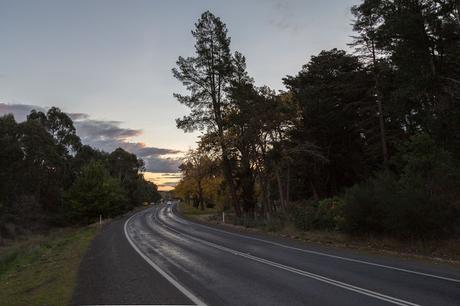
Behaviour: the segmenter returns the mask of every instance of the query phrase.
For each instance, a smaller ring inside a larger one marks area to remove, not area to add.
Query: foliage
[[[344,202],[340,197],[334,197],[332,198],[326,198],[319,201],[304,201],[295,204],[290,213],[295,227],[301,230],[341,230],[344,222],[343,210]]]
[[[48,226],[65,225],[68,221],[82,223],[92,221],[100,212],[113,216],[128,210],[145,201],[155,201],[160,197],[155,185],[144,180],[142,176],[143,162],[134,155],[119,148],[110,154],[96,150],[86,145],[82,145],[71,118],[56,107],[52,107],[45,113],[32,110],[26,121],[17,123],[12,115],[0,116],[0,237],[14,236],[28,230],[40,229]]]
[[[435,144],[431,137],[425,134],[413,136],[409,142],[403,144],[394,160],[403,169],[399,177],[385,172],[379,173],[375,178],[349,189],[346,194],[345,217],[345,230],[354,233],[371,233],[391,235],[403,238],[435,238],[453,236],[457,235],[459,230],[457,221],[460,216],[460,205],[458,188],[460,181],[459,171],[449,153]]]
[[[71,218],[80,222],[88,223],[96,221],[100,215],[107,217],[112,217],[118,215],[124,211],[124,206],[126,203],[125,193],[122,187],[120,179],[110,176],[108,171],[101,162],[92,162],[83,167],[80,174],[66,195],[68,206],[67,212],[69,213]]]
[[[212,175],[196,175],[206,173],[206,164],[197,163],[191,168],[183,170],[183,178],[176,191],[184,200],[195,199],[197,205],[203,202],[205,190],[200,185],[207,180],[214,180],[216,196],[206,201],[223,202],[222,210],[230,208],[237,214],[235,221],[245,225],[263,225],[272,220],[291,220],[301,229],[343,230],[355,234],[373,233],[403,238],[459,236],[454,220],[458,217],[458,198],[460,151],[460,90],[460,15],[455,1],[403,0],[363,0],[352,8],[354,35],[350,44],[355,50],[353,54],[335,48],[321,51],[307,61],[296,75],[282,78],[287,90],[277,93],[265,86],[258,87],[247,71],[245,56],[238,52],[231,53],[227,27],[220,19],[208,11],[202,14],[192,33],[196,41],[194,57],[179,58],[173,75],[188,89],[189,95],[176,95],[179,101],[190,108],[191,114],[177,121],[179,129],[202,131],[199,146],[211,162],[219,165]],[[219,188],[217,178],[223,178],[226,188]]]
[[[200,209],[203,211],[206,208],[211,208],[218,206],[223,209],[224,185],[223,178],[218,169],[219,161],[212,160],[203,150],[198,149],[196,150],[190,150],[187,154],[183,164],[180,167],[184,177],[175,188],[174,193],[175,196],[180,198],[187,204]]]
[[[230,50],[230,39],[227,35],[227,27],[220,19],[207,10],[201,16],[196,24],[192,34],[196,41],[195,46],[195,57],[179,57],[176,68],[172,69],[174,77],[181,81],[188,91],[189,95],[174,94],[180,103],[189,107],[191,111],[189,115],[177,120],[177,126],[186,131],[203,130],[212,135],[217,141],[218,147],[221,152],[221,160],[225,182],[230,194],[233,207],[238,214],[240,213],[240,206],[238,202],[233,179],[233,171],[230,159],[230,151],[226,142],[226,117],[229,106],[226,92],[234,71],[233,59]]]

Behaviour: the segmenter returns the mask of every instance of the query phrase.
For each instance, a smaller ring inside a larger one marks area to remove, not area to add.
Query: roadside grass
[[[0,305],[18,306],[23,305],[68,305],[75,285],[78,268],[82,257],[97,231],[96,225],[82,228],[69,228],[56,230],[46,235],[37,235],[14,242],[7,246],[0,248]]]
[[[314,243],[338,247],[355,249],[377,254],[386,254],[395,256],[425,260],[432,262],[445,262],[457,265],[460,265],[460,240],[456,239],[442,240],[424,240],[404,241],[387,237],[363,236],[352,236],[345,233],[334,231],[326,231],[316,230],[304,231],[297,229],[291,222],[286,222],[282,225],[276,222],[266,224],[255,222],[247,222],[247,224],[243,225],[235,219],[233,214],[229,213],[226,217],[227,221],[225,225],[231,227],[250,232],[263,232],[271,235],[294,239],[310,243]],[[180,213],[189,218],[213,224],[222,224],[220,213],[215,209],[206,209],[202,211],[189,205],[181,204],[179,208]]]
[[[432,261],[439,261],[448,262],[456,265],[460,264],[460,240],[456,239],[432,240],[400,240],[389,237],[378,237],[370,235],[356,236],[352,236],[344,233],[333,231],[301,231],[297,229],[292,224],[288,224],[276,233],[282,236],[309,242],[365,250],[374,253],[383,253],[415,258],[426,259]]]
[[[209,219],[214,217],[216,216],[218,212],[218,208],[217,207],[211,208],[206,208],[202,210],[184,202],[182,202],[178,207],[180,213],[188,217],[204,221],[208,221]]]

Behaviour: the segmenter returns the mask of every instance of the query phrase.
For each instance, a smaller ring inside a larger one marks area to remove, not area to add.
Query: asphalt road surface
[[[149,208],[131,216],[111,223],[97,236],[85,257],[80,268],[78,283],[72,304],[107,304],[250,305],[460,305],[460,270],[449,266],[437,265],[367,254],[355,251],[306,244],[301,242],[253,233],[245,233],[216,226],[209,226],[185,220],[177,214],[173,206]]]

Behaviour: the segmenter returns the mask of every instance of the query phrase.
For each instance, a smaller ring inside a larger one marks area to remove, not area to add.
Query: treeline
[[[352,8],[355,33],[350,42],[354,53],[336,49],[322,51],[310,59],[295,76],[286,76],[283,80],[287,90],[277,93],[267,87],[257,87],[247,72],[245,58],[240,52],[230,52],[230,41],[225,24],[210,12],[203,12],[192,33],[196,40],[194,57],[179,57],[172,74],[188,89],[189,95],[175,95],[180,102],[190,108],[190,114],[177,120],[177,126],[185,131],[202,130],[198,149],[191,152],[182,166],[184,177],[176,189],[176,195],[201,207],[219,205],[224,209],[231,208],[242,223],[260,222],[270,225],[292,222],[302,230],[319,229],[338,230],[356,234],[386,235],[403,238],[430,238],[459,236],[460,231],[460,20],[458,3],[453,0],[438,1],[416,0],[366,0]]]
[[[142,160],[120,148],[110,154],[82,144],[70,117],[54,106],[45,113],[33,110],[24,122],[18,123],[11,114],[0,117],[0,237],[16,236],[21,231],[56,226],[95,222],[101,214],[104,218],[118,215],[129,210],[145,201],[156,201],[160,197],[155,184],[144,180],[141,173],[144,169]]]

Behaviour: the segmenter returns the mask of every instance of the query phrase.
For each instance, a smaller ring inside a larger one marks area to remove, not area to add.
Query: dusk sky
[[[24,104],[41,108],[56,106],[80,120],[77,129],[87,143],[109,150],[120,143],[135,153],[144,152],[144,157],[152,159],[149,170],[155,172],[172,172],[173,162],[167,160],[162,164],[165,154],[173,154],[194,146],[197,134],[186,134],[175,127],[175,119],[187,113],[187,109],[179,104],[171,95],[175,92],[183,92],[183,87],[171,74],[178,56],[192,56],[194,43],[190,32],[201,13],[207,9],[219,16],[227,25],[232,41],[232,51],[238,50],[246,56],[250,75],[254,77],[257,85],[267,85],[276,90],[283,89],[282,77],[297,73],[310,56],[322,50],[336,47],[346,49],[351,35],[351,18],[350,7],[357,2],[352,0],[304,1],[111,1],[29,1],[0,1],[0,114],[28,108],[16,104]]]

